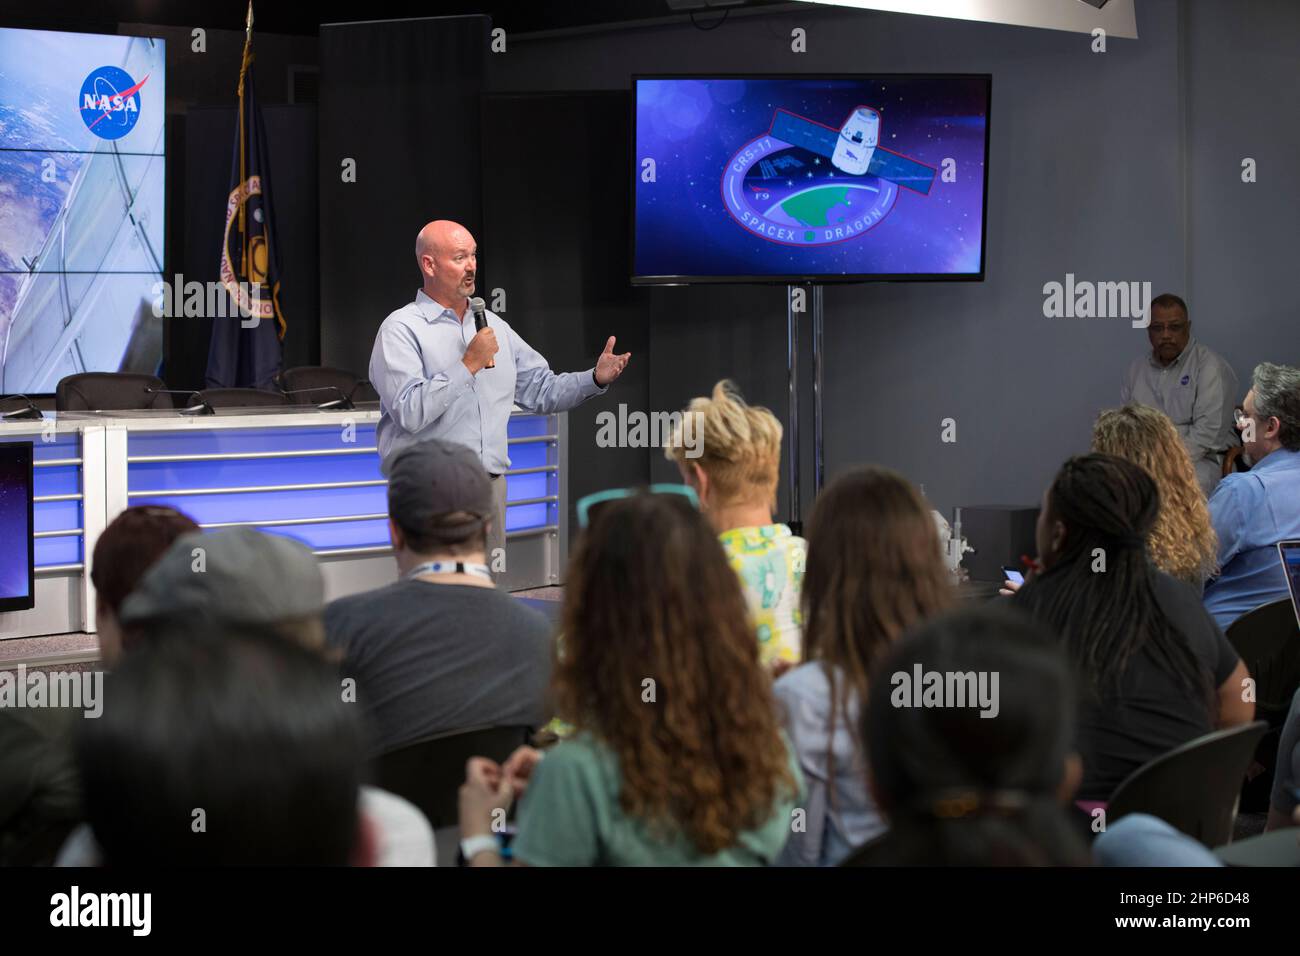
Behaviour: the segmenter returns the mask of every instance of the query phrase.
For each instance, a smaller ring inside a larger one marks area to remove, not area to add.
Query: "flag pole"
[[[246,161],[247,145],[245,139],[245,112],[244,87],[247,71],[250,64],[253,21],[253,1],[249,0],[246,21],[246,38],[241,61],[241,67],[237,91],[239,100],[239,164],[240,168],[239,183],[243,184],[247,180]],[[239,229],[241,248],[240,258],[245,276],[250,274],[244,203],[239,206]]]

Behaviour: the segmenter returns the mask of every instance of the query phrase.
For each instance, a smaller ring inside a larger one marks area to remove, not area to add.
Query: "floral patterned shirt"
[[[806,563],[806,542],[783,524],[734,528],[722,533],[719,537],[730,564],[740,577],[760,643],[760,660],[766,666],[778,659],[798,663],[801,659],[802,616],[800,606],[800,594]]]

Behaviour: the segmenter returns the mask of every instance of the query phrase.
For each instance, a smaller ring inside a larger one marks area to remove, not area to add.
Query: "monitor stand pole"
[[[794,534],[803,535],[803,522],[801,512],[801,450],[799,440],[798,350],[799,340],[798,316],[811,308],[813,324],[812,334],[814,441],[814,492],[819,494],[824,483],[822,390],[823,312],[823,286],[813,284],[808,286],[790,285],[787,289],[788,376],[788,452],[790,517],[789,526]]]

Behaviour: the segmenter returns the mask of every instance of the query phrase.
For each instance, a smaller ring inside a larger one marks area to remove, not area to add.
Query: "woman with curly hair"
[[[708,523],[684,494],[636,494],[600,505],[570,561],[562,624],[564,647],[554,666],[553,687],[558,713],[575,732],[544,755],[522,747],[503,766],[481,757],[470,760],[461,794],[461,832],[465,854],[473,865],[496,865],[501,858],[488,841],[494,820],[523,791],[513,852],[516,861],[527,865],[758,865],[772,862],[785,845],[802,785],[798,766],[781,732],[739,584]]]
[[[1120,408],[1103,410],[1093,427],[1092,451],[1122,458],[1139,466],[1154,480],[1158,490],[1160,505],[1156,521],[1147,538],[1148,554],[1156,567],[1199,590],[1217,571],[1217,536],[1212,526],[1206,502],[1187,451],[1172,422],[1163,412],[1145,405],[1130,403]]]

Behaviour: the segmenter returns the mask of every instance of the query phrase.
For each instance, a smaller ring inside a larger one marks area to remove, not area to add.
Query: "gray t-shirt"
[[[370,724],[372,754],[383,753],[436,735],[488,726],[541,726],[550,716],[544,701],[551,671],[551,622],[503,591],[481,587],[410,580],[333,601],[324,611],[328,644],[342,652],[341,674],[356,680],[357,702],[364,708]]]

